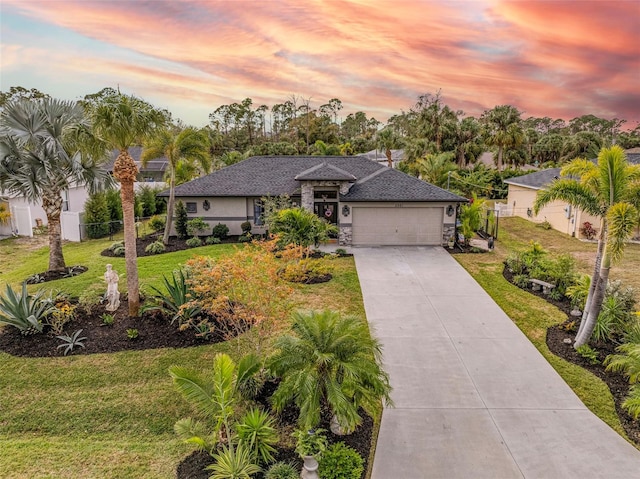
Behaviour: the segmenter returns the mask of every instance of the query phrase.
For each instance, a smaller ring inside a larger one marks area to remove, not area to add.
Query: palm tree
[[[210,169],[211,161],[207,136],[192,128],[188,128],[178,133],[167,130],[161,130],[146,143],[141,158],[143,166],[151,159],[163,156],[168,160],[168,170],[170,191],[167,207],[167,218],[163,238],[163,244],[168,244],[173,217],[175,197],[176,175],[180,163],[185,162],[189,164],[198,163],[206,173]]]
[[[280,411],[292,401],[300,408],[299,423],[307,429],[313,428],[319,424],[322,408],[328,406],[342,427],[351,432],[361,421],[358,411],[360,406],[371,415],[382,398],[390,404],[390,388],[388,376],[381,367],[381,347],[379,342],[371,337],[366,323],[354,317],[341,317],[339,313],[331,311],[316,312],[298,312],[294,314],[292,330],[295,335],[285,335],[278,338],[275,344],[277,351],[269,362],[268,368],[283,380],[271,398],[276,411]]]
[[[504,150],[510,147],[520,146],[524,138],[520,118],[521,112],[511,105],[498,105],[492,109],[485,111],[481,117],[481,121],[484,127],[485,141],[488,146],[497,146],[498,150],[497,163],[498,171],[502,171]]]
[[[629,238],[638,218],[638,211],[636,206],[640,200],[640,166],[628,164],[623,150],[617,146],[600,150],[597,165],[587,160],[575,159],[561,170],[563,178],[556,180],[546,189],[539,191],[533,208],[536,214],[547,204],[556,200],[562,200],[592,215],[600,218],[600,228],[594,273],[583,313],[583,318],[574,344],[576,348],[588,342],[591,336],[601,309],[612,263],[621,259],[624,251],[625,241]]]
[[[451,152],[444,152],[446,153],[434,154],[428,154],[416,162],[415,167],[418,172],[421,179],[436,186],[444,188],[447,184],[450,173],[456,170],[456,166],[452,161],[454,154]]]
[[[386,155],[389,168],[393,168],[392,151],[390,150],[401,147],[401,138],[397,136],[394,130],[390,128],[383,128],[377,135],[376,143],[376,147],[380,150],[384,150]]]
[[[8,103],[3,108],[0,120],[0,190],[22,196],[31,202],[41,202],[47,218],[50,250],[48,271],[62,271],[66,268],[62,247],[60,219],[63,201],[61,193],[71,186],[84,186],[92,193],[110,184],[110,177],[104,169],[99,168],[96,160],[104,158],[104,153],[92,139],[82,106],[74,102],[46,98],[41,100],[22,100]]]
[[[155,109],[149,104],[138,98],[117,93],[109,96],[91,108],[94,131],[110,148],[119,150],[119,154],[114,164],[113,175],[121,184],[120,194],[122,201],[123,216],[129,316],[138,316],[140,303],[137,264],[135,223],[134,206],[134,185],[138,171],[136,164],[128,152],[128,148],[140,143],[165,124],[167,120],[165,114]]]

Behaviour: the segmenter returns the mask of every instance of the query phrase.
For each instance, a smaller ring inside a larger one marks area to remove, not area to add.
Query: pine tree
[[[185,205],[182,201],[178,201],[176,205],[175,212],[175,227],[178,238],[185,238],[188,236],[188,232],[187,227],[188,217]]]
[[[90,195],[86,201],[84,207],[85,216],[84,220],[86,224],[87,233],[88,237],[93,239],[103,237],[109,234],[109,227],[110,215],[105,193],[101,192]]]

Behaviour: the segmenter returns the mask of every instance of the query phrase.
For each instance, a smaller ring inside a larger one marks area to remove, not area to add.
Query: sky
[[[584,114],[625,119],[632,128],[640,119],[640,0],[499,1],[495,0],[443,1],[423,0],[38,0],[0,0],[0,90],[6,91],[12,86],[35,88],[57,98],[75,100],[106,87],[119,88],[124,93],[136,95],[197,127],[208,124],[208,115],[220,106],[252,97],[254,105],[283,103],[294,95],[309,100],[314,109],[336,97],[344,104],[341,116],[360,110],[384,122],[392,115],[411,109],[420,94],[440,92],[445,104],[475,116],[496,105],[511,104],[523,111],[523,117],[546,116],[568,120]]]

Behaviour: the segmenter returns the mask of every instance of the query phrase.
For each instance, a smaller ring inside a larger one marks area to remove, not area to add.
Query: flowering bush
[[[593,239],[597,235],[597,231],[590,222],[584,222],[581,228],[580,227],[580,232],[585,238],[589,240]]]
[[[54,308],[46,319],[46,323],[50,326],[53,333],[57,335],[62,334],[65,325],[74,319],[76,306],[73,306],[65,301],[56,303]]]

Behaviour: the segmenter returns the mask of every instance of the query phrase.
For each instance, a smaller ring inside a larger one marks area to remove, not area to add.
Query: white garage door
[[[352,245],[442,245],[443,207],[436,207],[388,208],[382,207],[354,207],[352,211]]]

